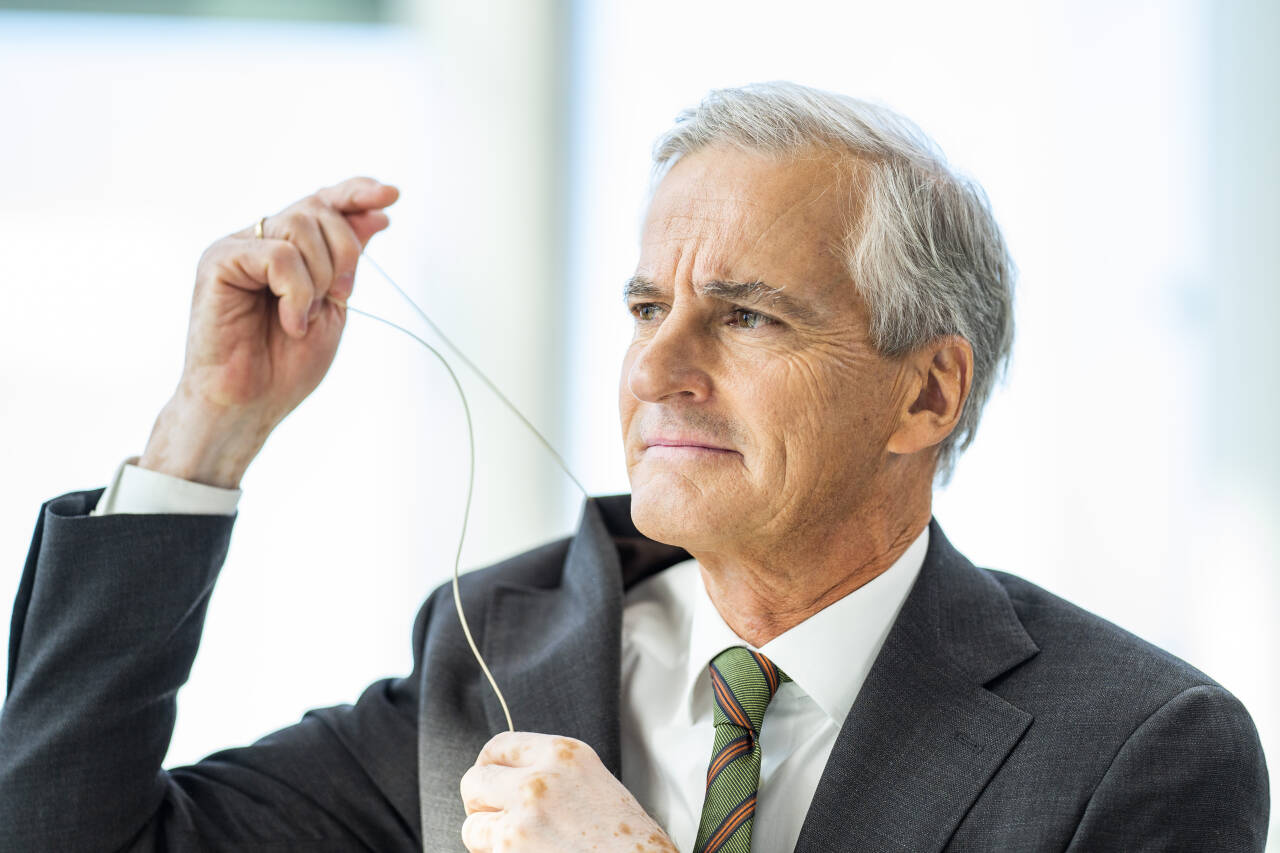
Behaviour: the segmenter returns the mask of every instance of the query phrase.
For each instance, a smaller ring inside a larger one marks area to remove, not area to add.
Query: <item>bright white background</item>
[[[5,272],[5,332],[0,337],[0,451],[6,486],[0,493],[0,596],[11,602],[40,504],[64,492],[105,486],[122,459],[142,452],[156,416],[180,377],[195,264],[206,245],[320,187],[360,173],[400,186],[390,228],[372,240],[368,251],[540,426],[555,426],[557,394],[553,306],[540,270],[528,281],[523,263],[537,263],[546,234],[533,215],[543,213],[529,161],[541,148],[509,154],[512,121],[538,135],[538,124],[516,110],[512,119],[479,118],[476,143],[448,135],[474,109],[492,110],[493,96],[469,104],[487,85],[519,89],[529,75],[514,52],[506,76],[484,71],[450,88],[439,81],[500,46],[475,44],[472,21],[436,22],[463,45],[439,44],[411,28],[214,22],[144,17],[29,16],[0,13],[0,266]],[[466,437],[459,403],[446,375],[417,343],[379,323],[352,315],[333,367],[320,388],[279,427],[246,477],[230,552],[210,608],[204,643],[181,702],[169,763],[192,761],[221,746],[243,743],[296,720],[307,708],[354,700],[371,680],[409,671],[412,618],[425,596],[448,575],[457,543],[466,473]],[[481,565],[570,531],[576,516],[549,461],[463,371],[476,421],[479,473],[465,566]],[[427,334],[412,312],[369,267],[358,272],[353,304]],[[479,55],[441,70],[441,58],[465,46]]]
[[[397,183],[404,194],[370,251],[562,447],[592,492],[626,490],[615,412],[616,373],[629,328],[618,294],[633,264],[652,139],[711,87],[780,77],[878,100],[912,117],[988,190],[1020,269],[1014,366],[935,511],[951,539],[977,563],[1020,573],[1186,658],[1238,694],[1254,714],[1270,756],[1280,755],[1280,632],[1277,628],[1280,458],[1274,442],[1277,295],[1278,12],[1267,4],[1196,2],[790,3],[639,3],[431,3],[414,6],[406,27],[284,25],[0,14],[0,263],[7,293],[0,373],[0,596],[11,601],[40,502],[67,491],[104,485],[121,458],[142,451],[153,419],[178,378],[194,262],[207,243],[320,186],[359,172]],[[416,344],[364,318],[352,317],[335,366],[317,393],[283,424],[245,480],[240,515],[192,680],[184,691],[170,762],[188,761],[293,721],[307,707],[352,700],[371,679],[408,670],[412,612],[449,569],[464,474],[459,410],[446,380]],[[473,382],[481,464],[474,532],[463,562],[478,565],[570,529],[577,505],[563,479]],[[369,269],[359,274],[354,304],[409,323],[413,316]]]

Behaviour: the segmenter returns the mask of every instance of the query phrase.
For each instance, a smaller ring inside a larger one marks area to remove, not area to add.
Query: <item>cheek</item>
[[[780,496],[782,492],[803,487],[801,481],[811,478],[815,463],[812,458],[825,423],[829,422],[831,401],[820,371],[800,356],[771,354],[768,358],[754,359],[747,363],[738,363],[730,373],[722,375],[719,387],[721,401],[726,411],[742,432],[739,443],[747,447],[744,462],[754,486]]]
[[[792,438],[813,437],[827,431],[839,421],[841,410],[848,402],[842,386],[840,371],[821,359],[795,356],[776,362],[763,378],[768,387],[761,389],[760,399],[766,404],[764,410],[781,435]]]
[[[762,397],[767,393],[769,401],[762,410],[774,436],[781,446],[789,478],[811,481],[842,470],[886,441],[883,425],[891,389],[884,385],[881,366],[849,358],[830,358],[797,356],[780,362],[776,371],[771,371],[767,380],[772,393],[761,387]]]

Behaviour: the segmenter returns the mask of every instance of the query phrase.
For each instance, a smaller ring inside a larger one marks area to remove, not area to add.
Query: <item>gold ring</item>
[[[255,225],[254,232],[255,237],[259,239],[264,239],[264,224],[267,217],[264,216],[259,219]]]

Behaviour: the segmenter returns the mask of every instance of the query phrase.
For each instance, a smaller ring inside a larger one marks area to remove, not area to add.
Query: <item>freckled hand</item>
[[[572,738],[524,732],[504,732],[491,739],[461,781],[461,794],[468,816],[462,828],[462,839],[469,852],[519,850],[523,853],[554,853],[583,849],[632,853],[676,853],[676,849],[661,829],[586,743]]]

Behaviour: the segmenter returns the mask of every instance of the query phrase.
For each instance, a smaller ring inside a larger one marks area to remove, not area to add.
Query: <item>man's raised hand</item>
[[[357,177],[323,189],[264,219],[260,238],[252,225],[216,241],[204,253],[198,263],[183,372],[177,389],[157,419],[140,466],[226,489],[235,487],[275,426],[318,386],[333,361],[346,319],[345,301],[351,295],[358,256],[371,237],[390,222],[383,210],[398,198],[398,189],[366,177]]]

